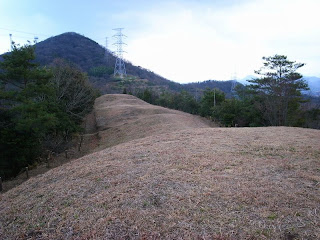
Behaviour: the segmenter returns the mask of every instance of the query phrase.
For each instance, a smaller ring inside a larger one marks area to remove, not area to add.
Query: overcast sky
[[[147,0],[94,0],[90,1],[86,0],[0,0],[0,54],[10,49],[9,32],[13,35],[13,41],[23,44],[37,36],[41,40],[66,32],[76,32],[84,35],[103,45],[105,44],[105,37],[109,37],[109,49],[114,50],[113,28],[123,27],[127,45],[123,49],[128,52],[123,56],[132,63],[149,69],[171,80],[182,83],[212,79],[217,80],[228,80],[235,77],[239,79],[252,74],[262,66],[262,57],[277,54],[287,55],[290,60],[307,63],[300,71],[303,75],[320,77],[320,22],[319,18],[320,0],[198,0],[163,0],[159,1]]]

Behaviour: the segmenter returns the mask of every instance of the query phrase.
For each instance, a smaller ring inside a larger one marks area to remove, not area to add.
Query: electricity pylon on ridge
[[[231,84],[231,91],[234,95],[236,93],[235,88],[237,85],[237,76],[236,71],[232,77]]]
[[[232,97],[239,99],[237,98],[239,98],[238,93],[236,89],[236,88],[238,84],[236,72],[235,71],[233,78],[232,76],[231,85],[231,93]]]
[[[234,93],[237,91],[235,89],[237,85],[237,81],[235,80],[230,80],[232,81],[231,92]]]
[[[122,78],[127,75],[126,72],[125,64],[123,58],[123,53],[126,51],[123,51],[122,46],[125,45],[126,45],[123,41],[123,37],[127,37],[122,33],[123,28],[115,28],[117,29],[112,29],[118,32],[112,37],[116,38],[116,42],[112,45],[116,45],[117,48],[115,52],[116,54],[116,60],[114,70],[114,76],[118,75],[117,74]]]

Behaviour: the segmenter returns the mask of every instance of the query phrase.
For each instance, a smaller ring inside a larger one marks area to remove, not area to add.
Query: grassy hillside
[[[199,239],[320,239],[319,204],[320,134],[319,130],[283,127],[251,128],[211,128],[200,118],[150,105],[131,96],[121,95],[112,95],[99,97],[95,106],[95,112],[86,126],[91,135],[98,131],[97,145],[91,147],[105,148],[30,179],[19,186],[0,195],[0,239],[7,239]],[[108,142],[109,136],[115,144]]]
[[[86,128],[92,133],[97,133],[87,135],[86,142],[91,143],[93,135],[98,148],[98,149],[102,149],[132,140],[165,133],[169,133],[175,131],[193,128],[205,128],[217,126],[214,123],[204,118],[186,113],[149,104],[131,95],[115,94],[110,95],[103,95],[96,100],[93,113],[86,120]]]

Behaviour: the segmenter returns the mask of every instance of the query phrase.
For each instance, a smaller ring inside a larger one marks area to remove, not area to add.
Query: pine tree
[[[80,131],[80,125],[84,116],[91,110],[96,96],[95,92],[88,83],[84,74],[78,70],[62,63],[54,65],[51,69],[39,67],[34,61],[34,47],[29,45],[21,47],[14,46],[13,51],[4,56],[4,61],[0,63],[0,176],[9,177],[15,176],[22,168],[32,164],[37,161],[46,148],[52,151],[64,150],[66,144],[71,138],[73,134]]]
[[[279,126],[284,125],[295,125],[299,116],[300,105],[303,101],[301,93],[302,90],[308,90],[308,86],[305,80],[303,79],[301,74],[296,71],[305,65],[304,63],[297,63],[294,61],[289,61],[285,55],[275,55],[270,57],[263,57],[264,62],[262,68],[254,72],[262,77],[248,81],[252,83],[249,87],[252,90],[262,98],[263,104],[261,110],[263,113],[265,118],[269,125]]]

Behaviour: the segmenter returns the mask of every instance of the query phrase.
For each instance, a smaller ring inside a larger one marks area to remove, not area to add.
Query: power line
[[[38,43],[40,39],[39,36],[50,38],[54,35],[49,35],[45,34],[35,33],[24,31],[19,30],[15,29],[7,28],[0,27],[0,30],[8,31],[9,34],[15,39],[25,39],[30,40],[30,37],[19,35],[12,34],[12,32],[15,33],[17,33],[29,35],[33,35],[33,40],[36,42],[34,43]],[[90,39],[98,43],[101,42],[102,39],[106,39],[105,37],[103,38],[94,38],[96,39],[90,38]],[[9,35],[5,34],[1,34],[0,32],[0,36],[4,36],[6,37]],[[108,48],[108,46],[106,46],[107,51],[110,53],[110,51]],[[115,37],[118,35],[116,34],[114,37]],[[122,34],[123,37],[126,36]],[[10,39],[10,43],[11,45],[11,41]],[[108,54],[106,51],[106,55]],[[124,65],[123,63],[122,65]],[[107,45],[107,42],[106,43]]]
[[[1,30],[4,30],[12,32],[16,32],[30,35],[34,35],[41,36],[50,37],[49,35],[41,34],[34,33],[17,30],[4,28],[2,28],[0,27]]]
[[[13,38],[26,39],[30,40],[30,37],[21,36],[17,35],[11,35],[15,37]],[[0,34],[0,36],[8,37],[7,36],[9,35],[7,34]]]

